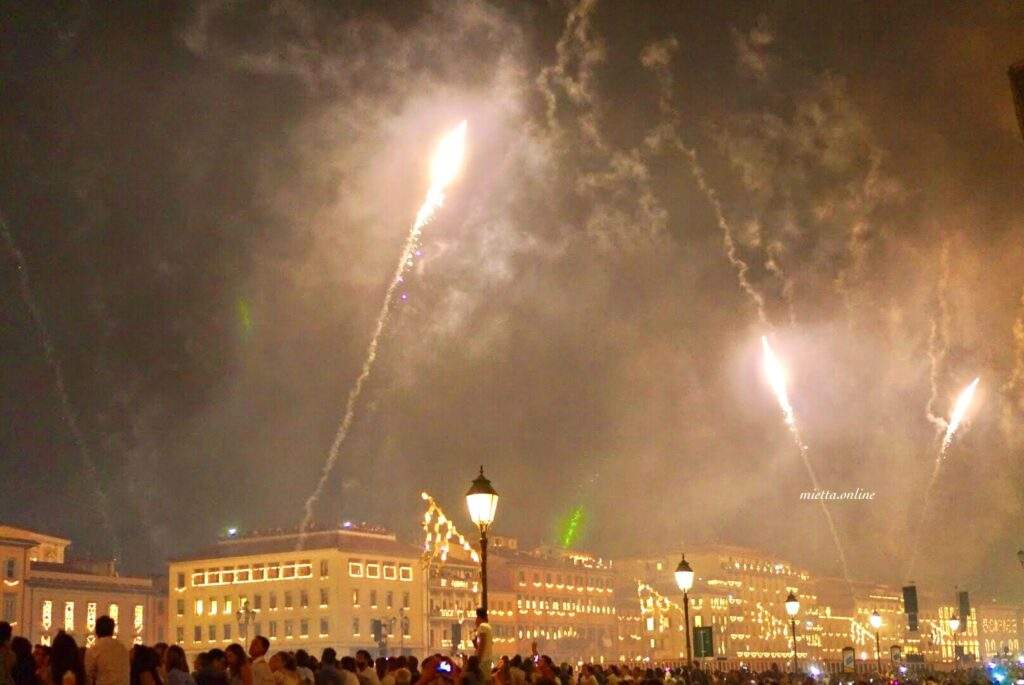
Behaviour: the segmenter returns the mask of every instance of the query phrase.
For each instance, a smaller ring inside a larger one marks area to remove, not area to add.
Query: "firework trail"
[[[393,277],[388,287],[374,328],[361,371],[349,393],[343,416],[316,487],[304,505],[304,517],[299,529],[299,547],[303,544],[305,534],[313,518],[314,506],[321,495],[354,419],[355,407],[365,383],[372,371],[376,358],[380,338],[390,313],[391,304],[396,290],[402,282],[405,271],[412,265],[414,253],[423,228],[430,223],[444,202],[446,188],[454,179],[461,167],[464,152],[467,123],[463,121],[440,141],[431,165],[431,183],[425,200],[418,212],[414,223],[405,242],[402,253]]]
[[[947,294],[949,278],[949,245],[948,240],[943,242],[940,260],[940,279],[937,286],[938,316],[932,316],[928,346],[930,393],[926,407],[926,415],[928,419],[936,428],[936,433],[948,430],[948,424],[944,418],[935,414],[934,407],[938,397],[939,373],[947,353],[949,333],[949,320],[947,298]]]
[[[972,403],[980,378],[976,377],[973,381],[960,392],[953,406],[939,452],[936,458],[931,478],[922,503],[920,519],[917,530],[921,531],[927,519],[927,514],[933,491],[937,483],[943,461],[947,451],[955,435]],[[912,577],[921,546],[916,546],[908,566],[907,577]]]
[[[784,420],[792,435],[814,490],[822,490],[808,456],[809,449],[803,440],[795,418],[795,413],[789,399],[786,384],[785,371],[770,346],[766,336],[761,337],[765,373],[767,380],[775,395],[783,415]],[[829,510],[823,499],[817,499],[827,523],[836,549],[845,580],[848,586],[853,587],[844,550],[841,544],[836,526]]]
[[[95,504],[106,532],[111,541],[114,557],[118,559],[122,558],[123,548],[109,516],[110,506],[109,500],[101,486],[98,471],[72,405],[67,391],[61,362],[58,357],[46,324],[32,290],[29,278],[26,259],[14,240],[4,216],[0,212],[0,233],[9,252],[17,265],[19,290],[22,299],[30,313],[43,349],[45,359],[53,374],[54,385],[60,404],[64,420],[78,449],[88,477],[93,485],[96,500]]]
[[[1015,345],[1014,358],[1014,365],[1010,377],[1001,388],[1004,397],[1003,410],[1003,429],[1008,435],[1012,435],[1016,417],[1024,408],[1024,397],[1021,393],[1021,389],[1024,384],[1024,291],[1023,289],[1019,301],[1020,309],[1012,327],[1012,333]]]

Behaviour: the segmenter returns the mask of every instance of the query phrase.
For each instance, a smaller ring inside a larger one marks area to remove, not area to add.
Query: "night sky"
[[[767,334],[789,373],[789,391],[811,463],[825,489],[875,491],[875,500],[831,506],[853,577],[903,583],[911,550],[922,549],[915,580],[928,591],[1024,594],[1015,552],[1024,542],[1024,153],[1006,71],[1024,56],[1024,3],[598,2],[216,2],[0,3],[0,207],[11,241],[0,239],[0,520],[66,535],[83,556],[120,555],[129,571],[159,571],[165,559],[207,544],[228,527],[296,526],[323,465],[406,235],[427,188],[430,155],[443,132],[468,119],[467,160],[404,282],[349,436],[316,510],[319,521],[367,520],[415,540],[426,489],[467,529],[463,495],[481,463],[502,495],[496,529],[530,544],[556,541],[570,513],[582,506],[581,547],[611,556],[713,542],[759,547],[826,575],[841,571],[820,507],[797,499],[811,482],[760,368],[760,336]],[[934,412],[946,417],[957,391],[980,375],[974,406],[942,465],[925,531],[915,531],[941,437],[926,416],[934,379]],[[723,223],[735,240],[731,263],[725,248]]]

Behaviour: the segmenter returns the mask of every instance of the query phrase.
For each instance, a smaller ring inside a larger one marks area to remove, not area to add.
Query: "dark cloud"
[[[2,63],[3,208],[33,276],[34,295],[48,322],[117,529],[136,568],[209,540],[219,527],[297,524],[321,468],[410,223],[424,195],[429,154],[438,137],[460,119],[469,119],[468,165],[423,243],[386,330],[378,360],[317,516],[375,520],[415,536],[424,488],[455,514],[473,471],[482,462],[503,495],[498,527],[531,543],[548,539],[576,506],[585,509],[584,545],[607,555],[708,540],[765,547],[828,574],[839,569],[820,510],[797,499],[808,478],[759,370],[759,335],[769,333],[791,372],[791,395],[819,480],[828,488],[875,490],[875,501],[831,508],[855,576],[898,582],[912,545],[923,545],[921,582],[1008,588],[1020,527],[1022,388],[1021,286],[1024,163],[1005,76],[1024,18],[1003,4],[949,5],[889,12],[854,4],[684,7],[657,3],[641,18],[625,3],[213,3],[178,9],[93,7],[19,14]],[[110,549],[78,451],[64,421],[11,258],[5,258],[1,446],[9,457],[0,517],[66,532],[100,554]],[[912,533],[938,445],[926,410],[934,378],[938,414],[975,374],[983,377],[977,411],[945,462],[926,530]],[[955,569],[937,563],[948,548],[963,550]]]

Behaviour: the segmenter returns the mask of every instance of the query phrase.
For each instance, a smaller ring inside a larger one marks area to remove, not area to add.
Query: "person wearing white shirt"
[[[257,635],[252,640],[249,647],[249,655],[251,659],[251,666],[253,674],[253,685],[275,685],[275,678],[265,657],[266,654],[269,649],[269,640],[265,637],[261,635]]]
[[[88,685],[128,685],[130,680],[130,659],[128,650],[120,641],[113,637],[116,625],[112,618],[104,615],[97,619],[95,627],[96,641],[86,651],[84,662],[87,681]]]

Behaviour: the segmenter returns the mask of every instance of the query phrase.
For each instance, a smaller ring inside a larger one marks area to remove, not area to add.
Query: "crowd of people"
[[[725,671],[686,667],[643,666],[557,663],[548,656],[538,654],[535,643],[531,656],[504,656],[493,664],[491,634],[485,611],[478,611],[474,653],[452,657],[436,653],[421,662],[414,656],[373,657],[366,649],[340,658],[332,647],[324,649],[319,659],[303,650],[269,652],[270,640],[257,634],[246,649],[238,643],[200,653],[190,665],[181,646],[159,643],[152,646],[135,645],[130,649],[115,637],[116,622],[106,615],[96,619],[95,638],[87,648],[78,644],[73,636],[61,630],[48,645],[33,645],[25,637],[12,637],[12,625],[0,621],[0,685],[817,685],[825,680],[830,685],[1009,685],[1006,680],[1014,680],[1014,685],[1024,685],[1024,673],[964,669],[946,674],[909,674],[890,679],[884,675],[814,674],[788,675],[775,666],[761,673],[743,669]]]

